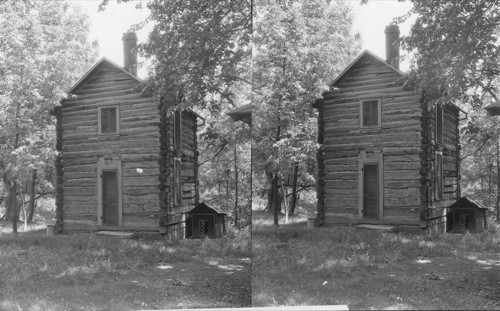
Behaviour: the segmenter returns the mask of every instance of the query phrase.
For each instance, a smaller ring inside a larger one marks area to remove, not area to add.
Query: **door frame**
[[[112,157],[114,158],[99,158],[97,165],[97,200],[98,204],[97,208],[98,224],[103,227],[102,217],[103,213],[103,202],[102,198],[103,194],[102,173],[104,171],[116,171],[118,192],[118,227],[122,227],[123,225],[122,217],[123,213],[122,200],[122,166],[121,162],[118,158]]]
[[[361,150],[358,161],[358,219],[365,219],[363,214],[364,202],[364,168],[365,164],[372,165],[377,165],[378,169],[378,192],[379,196],[378,213],[378,220],[383,220],[384,194],[384,175],[383,154],[379,151],[368,152],[365,150]],[[376,218],[371,220],[377,220]]]

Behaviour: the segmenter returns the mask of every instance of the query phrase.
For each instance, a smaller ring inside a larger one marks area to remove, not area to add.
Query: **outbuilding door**
[[[379,219],[379,188],[378,165],[376,164],[364,164],[363,171],[363,217],[371,219]]]
[[[102,221],[103,225],[118,225],[118,216],[119,212],[118,205],[118,189],[117,170],[103,170],[102,173]]]

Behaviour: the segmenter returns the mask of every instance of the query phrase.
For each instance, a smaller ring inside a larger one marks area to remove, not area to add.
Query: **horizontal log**
[[[400,218],[396,219],[384,219],[380,220],[368,219],[355,219],[343,217],[325,217],[324,226],[329,227],[339,225],[346,225],[348,224],[353,225],[362,224],[385,225],[404,225],[419,226],[419,220],[417,219]]]
[[[394,96],[400,97],[409,96],[414,97],[414,95],[410,92],[403,91],[401,86],[392,87],[381,89],[369,89],[356,91],[346,92],[341,92],[333,94],[329,94],[325,95],[325,99],[331,100],[344,99],[342,100],[349,99],[357,99],[361,100],[369,98],[378,98],[388,96]]]
[[[420,142],[415,140],[416,141],[405,141],[387,142],[377,141],[375,137],[371,143],[367,142],[361,142],[349,144],[327,144],[326,141],[322,148],[326,151],[331,151],[335,153],[342,152],[352,152],[361,150],[365,149],[379,150],[380,148],[387,149],[411,149],[420,150]]]
[[[73,179],[75,178],[68,179],[67,176],[63,178],[63,185],[65,188],[72,187],[95,187],[95,184],[97,180],[97,178],[85,178]]]
[[[77,179],[88,178],[92,178],[95,180],[97,180],[97,171],[95,170],[89,170],[87,171],[69,171],[71,172],[64,171],[64,178],[68,180]]]
[[[100,226],[96,223],[91,223],[93,222],[87,224],[83,223],[68,223],[64,222],[64,232],[82,232],[105,231],[136,231],[155,232],[159,232],[158,224],[155,225],[149,222],[145,225],[139,224],[138,226],[134,223],[127,223],[126,221],[122,227],[112,226]]]
[[[75,199],[79,198],[85,202],[84,198],[87,197],[87,200],[92,199],[89,197],[93,197],[97,196],[97,184],[96,184],[92,187],[66,187],[63,183],[64,191],[64,198],[65,200],[71,198],[71,199]]]
[[[420,187],[415,187],[413,188],[404,188],[398,189],[388,188],[384,188],[384,201],[386,198],[407,199],[412,199],[416,201],[418,201],[420,197]]]
[[[357,219],[359,218],[358,209],[356,208],[357,209],[352,209],[350,212],[346,210],[346,212],[336,211],[330,209],[330,211],[326,212],[325,213],[325,218],[340,218]]]
[[[419,171],[415,170],[399,170],[395,171],[389,170],[384,170],[384,179],[387,180],[419,180],[420,176],[420,175]]]
[[[387,207],[396,207],[401,208],[399,207],[414,208],[419,208],[420,204],[420,199],[418,198],[385,198],[384,196],[384,206]]]
[[[97,215],[97,211],[98,209],[97,204],[86,204],[71,202],[65,202],[64,207],[64,216],[77,215]]]
[[[358,181],[343,181],[329,180],[325,180],[325,188],[326,192],[328,189],[350,189],[357,188],[358,186]]]
[[[124,187],[133,186],[155,186],[159,183],[158,182],[157,176],[151,176],[147,177],[132,177],[124,178],[122,183]]]
[[[330,180],[357,180],[358,176],[358,171],[348,171],[340,172],[333,170],[334,171],[329,170],[325,170],[325,179]]]
[[[348,165],[325,165],[325,172],[356,172],[358,171],[358,167],[357,162],[356,164]]]
[[[64,140],[63,152],[66,152],[99,150],[106,146],[109,148],[132,148],[135,146],[153,149],[157,149],[159,145],[158,137],[150,134],[145,135],[139,135],[135,136],[127,135],[121,135],[118,140],[116,137],[96,136],[89,137],[85,139],[75,140]]]
[[[413,162],[393,162],[388,160],[384,158],[384,169],[390,171],[406,170],[406,171],[410,170],[414,170],[418,171],[421,167],[419,159]]]
[[[63,116],[64,118],[64,113],[69,112],[83,111],[85,110],[96,109],[98,106],[119,105],[135,103],[150,103],[151,101],[147,98],[142,98],[139,93],[131,92],[118,92],[115,94],[109,94],[106,96],[86,96],[78,97],[69,101],[65,102],[63,109]]]
[[[325,206],[340,207],[357,207],[359,204],[359,200],[357,197],[353,198],[345,197],[334,196],[334,195],[330,196],[327,191],[325,195]]]
[[[114,91],[124,91],[136,89],[139,84],[137,81],[124,81],[121,83],[114,83],[116,82],[101,84],[86,84],[78,88],[77,95],[93,94],[106,93]]]
[[[384,183],[384,187],[390,189],[395,189],[395,190],[399,189],[414,188],[418,188],[421,186],[418,179],[400,180],[393,180],[385,178]]]

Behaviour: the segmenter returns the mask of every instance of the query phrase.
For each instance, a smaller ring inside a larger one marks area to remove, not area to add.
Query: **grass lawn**
[[[226,237],[214,240],[191,240],[169,241],[156,237],[128,239],[88,234],[46,236],[44,230],[35,230],[14,235],[10,233],[10,224],[0,222],[0,253],[0,310],[117,310],[204,307],[236,307],[251,306],[250,231],[242,232],[230,231]]]
[[[500,228],[494,225],[485,232],[478,234],[446,234],[433,236],[402,228],[393,233],[353,227],[320,228],[308,229],[305,218],[292,218],[290,223],[284,226],[282,218],[278,229],[272,225],[272,216],[267,213],[254,211],[252,237],[252,300],[254,306],[345,304],[352,309],[500,309]]]

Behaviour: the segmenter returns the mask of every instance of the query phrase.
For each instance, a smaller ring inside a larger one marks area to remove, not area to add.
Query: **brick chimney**
[[[398,25],[392,24],[388,26],[387,25],[385,30],[386,38],[386,62],[399,70],[399,62],[400,58],[399,49],[399,39],[400,31]]]
[[[124,64],[124,69],[136,76],[137,74],[137,36],[135,32],[128,32],[123,34],[123,39],[122,37],[123,42]]]

